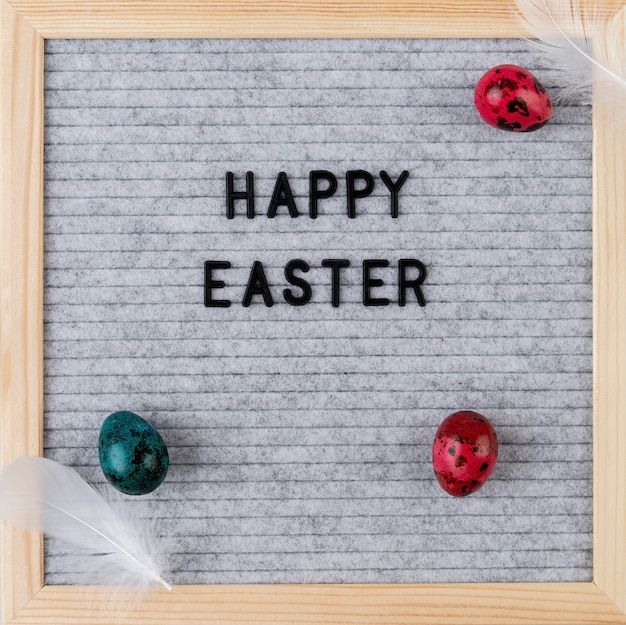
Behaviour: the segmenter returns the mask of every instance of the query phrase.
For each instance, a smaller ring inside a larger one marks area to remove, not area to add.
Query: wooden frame
[[[43,585],[42,537],[3,527],[0,576],[3,624],[143,623],[164,624],[180,618],[184,623],[315,623],[326,624],[489,623],[626,623],[626,420],[621,403],[626,385],[626,182],[626,122],[622,110],[619,115],[603,112],[594,116],[594,258],[593,285],[594,315],[594,498],[593,583],[408,585],[180,586],[170,593],[156,588],[142,604],[122,616],[99,608],[98,589]],[[160,37],[516,37],[524,34],[516,23],[511,6],[503,0],[379,0],[375,1],[221,0],[0,0],[1,41],[0,84],[1,171],[0,198],[0,377],[1,381],[0,448],[3,465],[20,455],[36,455],[42,452],[43,130],[43,43],[45,38]],[[601,4],[626,23],[622,0],[604,0]]]

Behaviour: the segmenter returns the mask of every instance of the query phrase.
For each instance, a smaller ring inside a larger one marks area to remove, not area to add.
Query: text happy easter
[[[284,285],[271,285],[261,260],[254,261],[241,297],[241,305],[247,307],[257,300],[270,308],[279,296],[290,306],[301,306],[307,304],[313,296],[312,284],[304,277],[312,268],[304,259],[296,258],[287,262],[284,269]],[[320,205],[323,201],[335,195],[339,187],[337,177],[327,170],[314,170],[309,173],[308,213],[302,213],[298,208],[287,174],[281,171],[277,176],[272,195],[268,200],[264,216],[271,219],[280,215],[295,218],[307,214],[310,219],[317,219]],[[225,215],[230,220],[242,217],[255,219],[260,198],[255,197],[254,174],[250,171],[245,174],[245,181],[236,182],[233,172],[227,172],[225,180]],[[426,278],[426,268],[420,260],[412,258],[398,259],[395,275],[397,297],[395,303],[401,307],[413,302],[425,307],[426,301],[421,287]],[[387,259],[363,259],[361,263],[362,305],[367,306],[386,306],[394,302],[376,291],[386,284],[382,273],[391,265]],[[220,291],[227,286],[228,270],[232,265],[228,260],[219,259],[204,261],[204,305],[210,308],[225,308],[231,306],[231,300],[224,298]],[[375,177],[365,170],[348,170],[345,175],[346,217],[354,220],[358,213],[358,200],[370,196],[377,184]],[[327,302],[335,308],[341,305],[341,279],[344,271],[356,271],[351,260],[344,258],[326,258],[314,270],[327,272],[330,280]],[[399,194],[410,173],[405,170],[394,180],[384,169],[380,174],[380,179],[389,194],[389,216],[396,219],[399,215]]]

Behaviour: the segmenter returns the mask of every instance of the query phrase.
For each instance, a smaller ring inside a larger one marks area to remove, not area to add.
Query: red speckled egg
[[[546,124],[550,118],[552,111],[552,102],[546,90],[533,74],[524,68],[514,65],[500,65],[487,71],[481,78],[476,86],[474,96],[475,106],[482,119],[492,126],[505,130],[517,132],[528,132],[537,130]]]
[[[487,418],[474,411],[462,410],[449,415],[441,424],[436,433],[432,449],[433,465],[436,477],[441,487],[449,494],[455,496],[466,496],[478,490],[488,479],[496,464],[498,453],[498,442],[495,430]]]

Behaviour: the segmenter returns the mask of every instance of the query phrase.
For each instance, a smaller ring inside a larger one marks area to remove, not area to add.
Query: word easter
[[[337,177],[331,172],[324,170],[312,170],[309,175],[308,209],[310,219],[317,219],[319,200],[332,197],[338,189]],[[234,173],[226,172],[226,217],[232,220],[235,216],[235,201],[245,201],[247,219],[255,218],[255,206],[254,173],[248,170],[245,179],[245,190],[235,190]],[[348,170],[346,174],[346,206],[348,218],[356,218],[356,200],[370,196],[375,187],[375,180],[372,174],[364,170]],[[294,218],[300,215],[286,172],[279,172],[267,211],[267,218],[274,218],[277,214],[279,207],[286,206],[289,216]],[[399,213],[398,196],[400,190],[408,178],[409,172],[404,170],[395,181],[383,169],[379,176],[390,193],[390,213],[393,218],[397,218]],[[323,181],[324,187],[320,188],[320,181]]]
[[[426,269],[423,263],[416,259],[400,259],[397,268],[397,280],[398,306],[405,306],[407,302],[407,292],[412,293],[412,297],[421,306],[425,306],[426,302],[421,287],[426,277]],[[284,267],[284,276],[287,283],[297,288],[296,292],[290,288],[284,288],[282,294],[285,301],[292,306],[303,306],[311,300],[313,293],[310,282],[303,278],[301,274],[309,272],[310,267],[308,263],[300,259],[292,259]],[[384,279],[373,273],[378,269],[388,267],[390,261],[383,259],[370,259],[362,261],[362,301],[364,306],[387,306],[392,302],[386,297],[376,296],[372,290],[384,286]],[[231,300],[217,298],[215,291],[226,286],[225,282],[213,273],[226,270],[232,267],[230,261],[206,261],[204,275],[204,306],[209,307],[225,308],[231,305]],[[274,298],[263,265],[260,261],[254,261],[242,298],[242,305],[246,307],[250,306],[255,296],[260,296],[267,308],[273,306]],[[323,259],[320,266],[330,269],[331,293],[330,300],[334,308],[340,306],[340,275],[342,270],[350,267],[350,261],[346,259]]]

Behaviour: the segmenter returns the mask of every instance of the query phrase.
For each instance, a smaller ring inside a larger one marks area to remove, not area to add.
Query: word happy
[[[406,258],[398,260],[395,275],[396,303],[403,307],[410,301],[424,307],[426,303],[421,287],[426,278],[426,267],[419,259]],[[254,188],[254,173],[249,171],[245,174],[245,183],[236,184],[233,172],[226,172],[225,206],[227,219],[232,220],[239,214],[245,214],[248,219],[255,219],[258,202]],[[312,267],[303,259],[292,259],[284,266],[284,282],[280,293],[285,302],[292,306],[301,306],[310,302],[314,296],[311,281],[305,277]],[[386,284],[382,276],[390,261],[383,259],[366,259],[361,262],[361,299],[364,306],[388,306],[392,301],[380,290]],[[209,308],[227,308],[232,302],[219,293],[226,287],[225,274],[232,266],[228,260],[206,260],[204,267],[204,305]],[[277,296],[276,286],[270,286],[263,263],[257,259],[252,265],[246,285],[241,294],[241,305],[247,307],[257,300],[267,307],[273,306]],[[336,194],[339,185],[336,175],[326,170],[314,170],[309,173],[308,202],[308,217],[315,220],[318,216],[320,202]],[[272,219],[280,213],[293,219],[301,215],[286,173],[281,171],[277,176],[272,195],[267,204],[266,217]],[[353,220],[357,214],[357,200],[370,196],[376,185],[375,176],[363,170],[348,170],[345,175],[346,215]],[[341,279],[344,271],[353,271],[350,260],[341,258],[329,258],[321,261],[321,270],[326,270],[330,283],[328,298],[333,307],[339,307],[341,300]],[[380,179],[389,193],[389,214],[393,219],[399,216],[399,193],[409,176],[409,171],[403,171],[395,180],[385,171],[380,171]],[[236,210],[245,206],[245,212]]]
[[[312,170],[309,175],[308,211],[310,219],[316,219],[318,215],[318,205],[320,200],[330,198],[336,193],[338,186],[337,176],[327,170]],[[254,173],[249,171],[246,174],[245,189],[235,190],[234,176],[232,172],[226,173],[226,217],[232,220],[235,216],[235,201],[244,201],[246,205],[246,216],[250,219],[255,217]],[[346,172],[346,204],[347,216],[352,219],[356,217],[356,200],[370,196],[375,187],[375,180],[373,175],[363,170],[351,170]],[[267,218],[275,218],[280,207],[285,207],[292,219],[300,215],[286,172],[279,172],[267,210]],[[398,193],[408,178],[409,172],[404,170],[394,182],[386,171],[380,171],[380,177],[390,194],[390,213],[393,218],[398,218]]]

